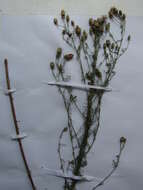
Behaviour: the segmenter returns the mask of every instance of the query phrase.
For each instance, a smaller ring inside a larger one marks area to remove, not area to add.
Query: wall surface
[[[0,0],[0,12],[3,14],[52,14],[56,15],[59,10],[59,9],[63,8],[69,12],[73,14],[81,14],[85,15],[94,14],[94,15],[103,14],[112,6],[116,6],[124,10],[130,15],[139,16],[143,15],[143,1],[141,0],[135,0],[137,1],[129,0],[80,0]]]

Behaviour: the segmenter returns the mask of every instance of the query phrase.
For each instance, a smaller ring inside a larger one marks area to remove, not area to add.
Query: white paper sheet
[[[64,180],[40,173],[40,169],[42,165],[47,165],[54,169],[59,169],[59,164],[57,150],[57,141],[62,127],[66,125],[65,115],[62,100],[56,89],[41,84],[43,80],[51,81],[52,79],[49,69],[49,63],[55,55],[55,49],[63,44],[61,37],[54,25],[50,16],[3,16],[1,20],[0,33],[0,87],[5,89],[5,84],[4,67],[3,62],[4,58],[8,58],[11,83],[12,87],[17,89],[14,95],[14,100],[16,107],[17,118],[20,120],[20,129],[28,134],[27,138],[23,139],[23,144],[34,179],[38,190],[49,189],[62,189],[63,181]],[[105,94],[103,99],[101,117],[101,126],[95,146],[89,156],[88,161],[88,166],[85,170],[85,173],[100,178],[104,177],[111,168],[112,161],[118,151],[118,139],[122,136],[127,136],[127,144],[121,159],[120,166],[113,177],[101,189],[119,190],[123,189],[128,190],[142,189],[143,185],[143,170],[142,166],[143,154],[142,146],[143,142],[142,116],[143,110],[142,102],[143,92],[142,86],[143,76],[143,55],[142,51],[143,17],[129,17],[127,27],[128,33],[131,33],[132,39],[128,52],[121,58],[116,69],[117,73],[112,82],[112,88],[121,90],[116,93],[109,93]],[[0,91],[0,189],[5,190],[29,190],[31,189],[27,178],[17,143],[8,137],[15,132],[11,115],[8,97]],[[79,184],[78,188],[83,190],[90,189],[96,184],[92,182],[90,183]],[[86,28],[88,17],[84,16],[76,20]],[[78,81],[78,77],[75,75],[74,82]],[[74,72],[74,66],[70,68]]]

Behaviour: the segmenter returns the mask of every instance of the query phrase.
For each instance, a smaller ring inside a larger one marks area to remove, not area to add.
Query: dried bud
[[[71,24],[74,28],[75,24],[73,20],[72,19]]]
[[[87,34],[87,33],[84,29],[83,33],[83,37],[85,41],[86,40],[88,35]]]
[[[65,19],[65,11],[63,10],[61,10],[61,18],[64,19]]]
[[[116,16],[118,15],[118,11],[117,8],[113,7],[109,10]]]
[[[55,66],[54,62],[51,62],[50,65],[51,70],[54,70]]]
[[[70,19],[69,15],[66,15],[66,19],[67,23],[71,20]]]
[[[110,40],[106,40],[106,46],[109,47],[110,47]]]
[[[76,35],[79,36],[81,35],[81,28],[77,25],[75,29]]]
[[[62,73],[63,71],[63,67],[60,63],[58,66],[59,73]]]
[[[89,20],[89,26],[92,26],[93,24],[93,19],[91,17]]]
[[[58,21],[57,18],[53,18],[55,19],[53,21],[55,25],[58,25]]]
[[[105,26],[105,31],[108,32],[109,32],[110,28],[110,23],[107,23]]]
[[[59,59],[61,56],[62,52],[62,48],[57,48],[56,54],[56,58]]]
[[[71,54],[66,54],[65,56],[64,54],[64,58],[66,61],[70,61],[73,57],[75,55]]]
[[[131,36],[129,35],[127,39],[129,42],[131,40]]]
[[[121,137],[120,140],[120,144],[125,144],[126,142],[126,138],[125,137]]]

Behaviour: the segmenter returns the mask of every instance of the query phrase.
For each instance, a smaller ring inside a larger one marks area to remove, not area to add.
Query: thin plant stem
[[[36,187],[33,180],[30,169],[28,163],[28,162],[25,155],[21,139],[17,139],[19,146],[19,147],[21,154],[23,160],[27,175],[31,184],[32,190],[36,190]],[[10,92],[9,95],[8,93],[11,109],[12,115],[14,123],[16,134],[18,135],[20,134],[19,130],[18,121],[17,121],[15,108],[12,95]],[[10,90],[11,88],[9,76],[8,65],[8,60],[6,59],[4,60],[5,70],[6,79],[7,89]]]

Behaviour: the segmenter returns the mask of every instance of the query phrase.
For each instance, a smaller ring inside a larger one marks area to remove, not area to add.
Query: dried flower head
[[[93,24],[93,18],[90,18],[89,21],[89,26],[92,26]]]
[[[121,137],[120,140],[120,144],[125,144],[126,142],[126,138],[125,137]]]
[[[63,67],[60,63],[58,66],[58,70],[60,74],[61,73],[63,72]]]
[[[65,56],[64,54],[64,58],[66,61],[70,61],[73,57],[75,55],[71,54],[66,54]]]
[[[61,10],[61,18],[64,19],[65,19],[65,11],[63,10]]]
[[[54,70],[55,66],[54,62],[50,62],[50,66],[51,70]]]
[[[87,40],[88,35],[86,31],[84,29],[83,34],[83,39],[86,40]]]
[[[57,18],[53,18],[55,19],[53,21],[55,25],[58,25],[58,21]]]
[[[80,36],[81,34],[81,28],[77,25],[75,29],[75,32],[77,36]]]
[[[66,20],[68,24],[70,20],[70,19],[69,15],[66,15]]]
[[[105,26],[105,31],[108,32],[109,32],[110,28],[110,23],[107,23]]]
[[[57,48],[56,54],[56,58],[59,59],[61,56],[62,52],[62,48]]]

